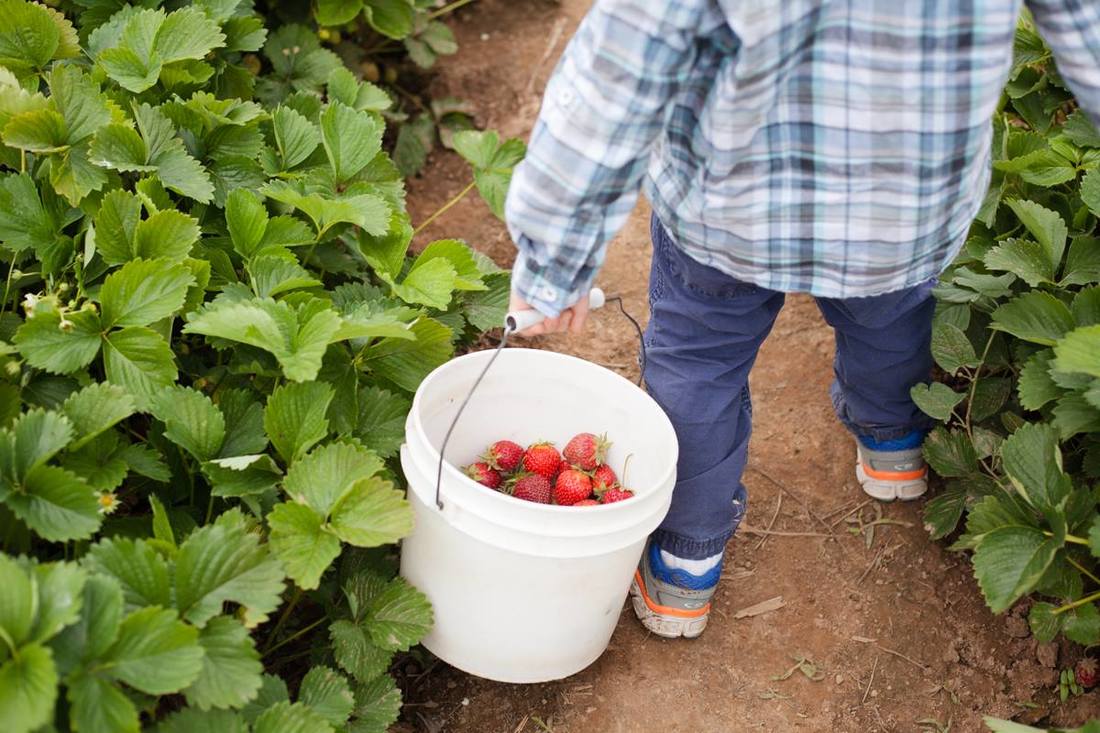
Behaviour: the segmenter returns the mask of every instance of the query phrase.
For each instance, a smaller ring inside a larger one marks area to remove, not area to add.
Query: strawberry
[[[600,496],[600,503],[607,504],[625,500],[633,497],[635,493],[631,490],[616,486],[616,487],[609,488],[602,492]]]
[[[512,488],[512,495],[517,498],[537,503],[550,504],[552,496],[552,488],[548,480],[541,475],[532,473],[521,476],[514,484]]]
[[[606,458],[607,449],[610,445],[605,436],[597,436],[591,433],[580,433],[572,438],[565,447],[563,454],[566,460],[574,466],[586,471],[591,471]]]
[[[592,493],[591,479],[582,471],[574,469],[568,469],[559,475],[554,488],[554,499],[558,505],[572,505],[589,498]]]
[[[511,472],[518,467],[524,456],[524,449],[516,443],[508,440],[501,440],[492,444],[483,456],[483,460],[491,467],[498,471]]]
[[[605,464],[598,465],[593,473],[593,484],[598,492],[601,487],[605,488],[610,488],[618,485],[618,478],[612,468]]]
[[[1089,689],[1097,685],[1100,680],[1100,673],[1097,662],[1089,656],[1078,661],[1075,668],[1075,677],[1077,682],[1082,688]]]
[[[585,499],[574,504],[571,506],[598,506],[599,502],[593,499]]]
[[[540,442],[530,446],[524,455],[522,463],[525,470],[529,472],[538,474],[549,480],[557,474],[561,458],[560,454],[552,444],[547,442]]]
[[[468,476],[479,483],[492,489],[496,489],[500,486],[502,479],[501,475],[487,464],[483,462],[478,462],[466,467],[465,471]]]

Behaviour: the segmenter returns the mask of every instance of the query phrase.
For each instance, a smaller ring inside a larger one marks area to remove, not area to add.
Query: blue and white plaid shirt
[[[513,290],[541,311],[554,315],[586,292],[603,260],[606,243],[626,221],[642,183],[657,215],[688,256],[742,280],[780,291],[803,291],[826,297],[866,296],[903,288],[937,276],[959,250],[988,186],[992,119],[1011,64],[1019,0],[596,0],[550,80],[526,159],[516,170],[507,201],[506,220],[520,251],[513,273]],[[1086,111],[1100,113],[1100,0],[1028,0],[1028,5],[1064,76]]]

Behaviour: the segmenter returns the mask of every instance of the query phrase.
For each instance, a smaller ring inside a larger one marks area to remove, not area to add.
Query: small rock
[[[844,675],[840,674],[836,674],[835,677],[835,682],[838,686],[839,685],[843,684],[845,680]]]
[[[871,693],[871,697],[878,697],[879,693],[878,690],[872,690]]]
[[[453,689],[457,687],[457,683],[453,680],[448,680],[447,685],[446,685],[448,689]]]
[[[1005,628],[1006,632],[1010,637],[1017,638],[1027,638],[1030,634],[1030,629],[1027,620],[1019,616],[1013,615],[1005,618]]]
[[[1039,644],[1036,649],[1036,658],[1042,666],[1049,668],[1055,668],[1057,664],[1058,652],[1058,647],[1057,643],[1052,642],[1045,644]]]
[[[468,706],[470,701],[469,702],[469,698],[463,698],[461,702],[462,707],[463,706]]]
[[[486,41],[490,40],[490,36],[491,37],[489,33],[483,33],[479,36],[481,41]]]

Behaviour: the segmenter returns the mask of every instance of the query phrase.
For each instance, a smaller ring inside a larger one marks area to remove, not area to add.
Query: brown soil
[[[1077,651],[1039,647],[1028,635],[1022,610],[997,618],[987,611],[964,558],[929,540],[921,524],[921,505],[870,505],[853,480],[853,442],[834,419],[827,394],[833,349],[832,335],[809,298],[790,298],[754,369],[755,427],[746,482],[751,494],[748,527],[815,536],[761,535],[743,531],[729,545],[727,567],[707,632],[697,641],[668,641],[646,634],[627,607],[605,656],[572,678],[541,685],[506,685],[471,677],[436,660],[426,661],[426,671],[404,678],[407,708],[395,730],[467,733],[619,733],[658,731],[980,731],[982,714],[1075,726],[1100,713],[1100,696],[1094,693],[1057,705],[1057,667],[1070,666]],[[537,113],[540,94],[557,58],[591,2],[587,0],[484,0],[458,14],[452,24],[462,50],[443,64],[431,92],[472,101],[480,125],[526,138]],[[621,295],[629,312],[644,317],[649,260],[648,209],[643,203],[611,247],[598,284]],[[586,336],[537,339],[539,347],[575,354],[636,378],[636,335],[620,314],[607,309],[594,315],[594,327]],[[507,267],[514,253],[505,228],[476,197],[467,197],[425,231],[421,243],[443,236],[463,238]],[[436,153],[422,177],[410,183],[409,199],[414,221],[422,220],[465,186],[470,177],[455,154]],[[736,620],[737,610],[782,595],[783,608],[758,616]],[[789,671],[802,658],[807,673]]]

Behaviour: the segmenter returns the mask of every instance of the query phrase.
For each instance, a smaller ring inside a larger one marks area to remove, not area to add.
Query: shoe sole
[[[631,584],[630,593],[633,609],[636,616],[647,630],[658,636],[671,639],[682,638],[692,639],[701,635],[706,628],[708,617],[707,615],[689,619],[679,618],[655,612],[649,607],[646,598],[637,581]]]
[[[926,493],[928,487],[926,478],[911,480],[888,481],[869,477],[865,472],[861,463],[857,461],[856,468],[856,475],[863,491],[869,496],[882,502],[903,501],[913,501],[918,499]]]

